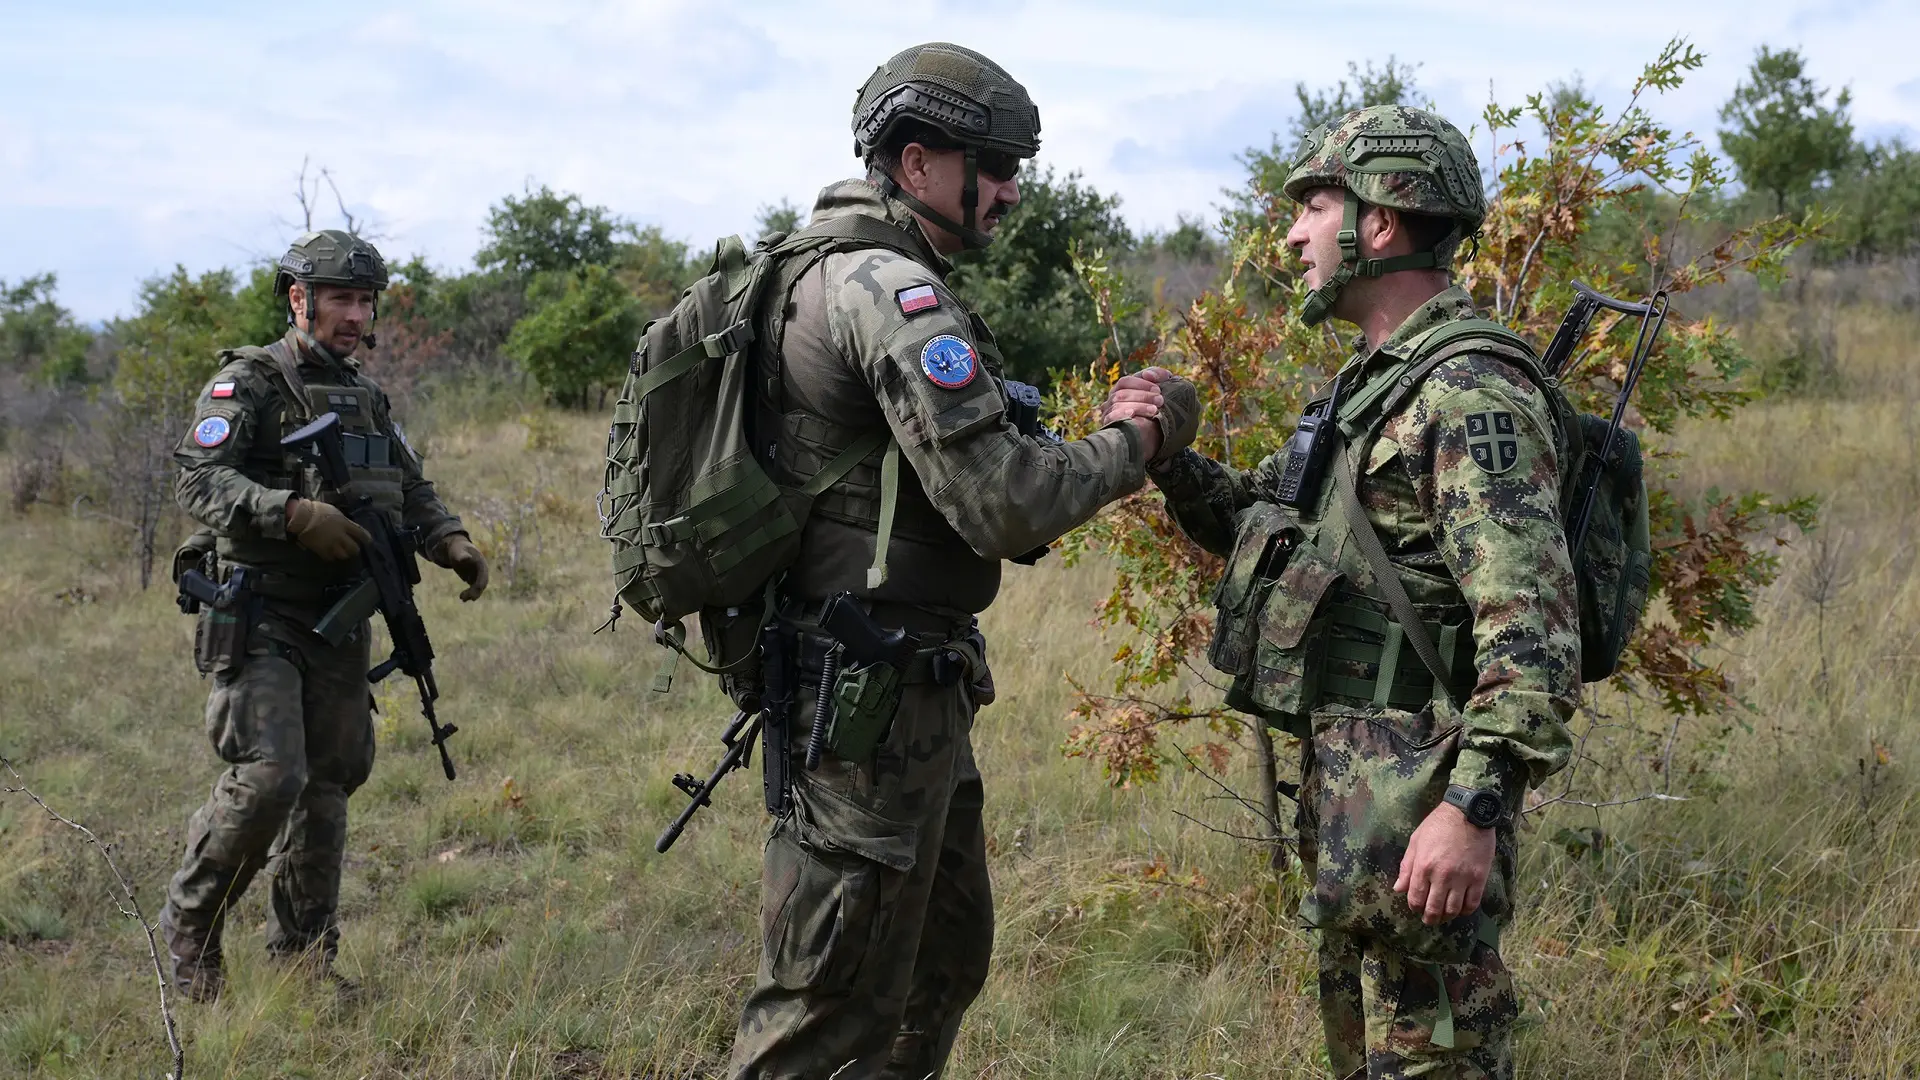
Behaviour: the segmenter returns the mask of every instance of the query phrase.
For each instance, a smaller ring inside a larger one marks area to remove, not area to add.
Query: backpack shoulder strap
[[[922,243],[904,229],[889,222],[864,214],[852,214],[835,217],[809,225],[786,237],[770,250],[770,254],[783,254],[822,246],[840,248],[879,247],[894,251],[917,262],[925,262]]]
[[[286,406],[300,423],[304,424],[314,419],[305,381],[298,371],[298,359],[281,338],[265,346],[245,346],[229,351],[233,356],[246,359],[254,363],[285,399]]]
[[[773,245],[766,253],[770,261],[777,259],[780,267],[771,275],[778,283],[771,295],[784,296],[810,268],[829,253],[879,247],[924,265],[925,259],[920,242],[906,230],[869,215],[847,215],[812,224]],[[856,465],[884,447],[880,483],[881,502],[873,562],[867,573],[867,589],[878,589],[887,579],[887,561],[900,489],[901,449],[885,428],[862,435],[821,468],[800,490],[808,496],[816,496],[845,477]],[[771,319],[767,338],[765,383],[771,396],[781,388],[779,332],[784,329],[784,319]]]
[[[1388,419],[1395,415],[1435,369],[1450,359],[1468,352],[1488,352],[1515,364],[1546,393],[1553,389],[1541,370],[1530,345],[1518,335],[1495,321],[1477,317],[1446,322],[1413,339],[1410,351],[1413,360],[1397,378],[1380,380],[1341,404],[1339,423],[1343,436],[1356,445],[1372,436]]]

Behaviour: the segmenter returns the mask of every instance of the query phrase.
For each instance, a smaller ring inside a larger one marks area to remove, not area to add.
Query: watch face
[[[1471,798],[1466,809],[1466,817],[1471,824],[1483,828],[1491,827],[1502,818],[1503,808],[1501,800],[1498,796],[1485,792],[1478,792]]]

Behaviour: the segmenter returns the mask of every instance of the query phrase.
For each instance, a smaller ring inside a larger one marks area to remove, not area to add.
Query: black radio
[[[1336,375],[1331,392],[1323,401],[1310,403],[1287,445],[1285,458],[1275,497],[1279,503],[1295,510],[1311,509],[1317,502],[1321,482],[1338,434],[1337,419],[1341,388],[1341,379]]]

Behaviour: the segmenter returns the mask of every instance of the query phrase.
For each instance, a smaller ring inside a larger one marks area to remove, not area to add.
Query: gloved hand
[[[1163,461],[1191,445],[1198,432],[1202,410],[1196,387],[1193,383],[1175,374],[1159,380],[1158,385],[1162,398],[1155,420],[1161,433],[1160,443],[1152,461]]]
[[[473,601],[480,597],[487,587],[489,579],[488,567],[483,555],[465,533],[454,533],[443,542],[438,563],[455,571],[468,586],[460,595],[461,601]]]
[[[1195,385],[1165,368],[1151,367],[1119,379],[1100,409],[1103,422],[1109,424],[1131,420],[1142,430],[1143,445],[1149,465],[1164,461],[1189,446],[1197,434],[1202,410]]]
[[[363,545],[372,542],[372,536],[359,525],[350,520],[340,509],[330,503],[313,499],[300,498],[288,501],[286,530],[302,546],[327,561],[339,561],[358,557]]]

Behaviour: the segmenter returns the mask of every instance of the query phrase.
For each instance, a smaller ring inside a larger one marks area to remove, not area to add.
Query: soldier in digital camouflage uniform
[[[1021,433],[1008,421],[999,354],[988,328],[947,288],[948,253],[985,246],[1004,213],[1018,201],[1018,164],[1038,151],[1038,113],[1022,87],[986,57],[954,45],[931,44],[906,50],[875,71],[857,97],[853,130],[870,175],[828,186],[820,195],[809,228],[856,219],[876,242],[836,249],[801,272],[788,294],[780,360],[782,398],[775,466],[782,482],[798,484],[870,431],[890,430],[904,459],[883,584],[868,577],[880,533],[884,455],[878,451],[815,502],[784,591],[806,611],[843,589],[864,600],[879,625],[909,629],[924,643],[951,643],[969,662],[957,679],[921,664],[911,669],[888,734],[868,759],[842,760],[829,751],[816,770],[806,771],[796,737],[792,812],[776,820],[764,854],[761,967],[738,1027],[731,1069],[736,1080],[921,1080],[941,1074],[965,1012],[987,977],[994,925],[982,822],[983,789],[969,742],[974,712],[993,695],[981,645],[965,645],[1000,586],[1001,562],[1046,544],[1143,482],[1143,467],[1158,451],[1187,445],[1197,424],[1197,396],[1184,381],[1116,393],[1106,428],[1064,446]],[[802,736],[822,670],[820,642],[803,637],[796,716]]]
[[[1476,233],[1486,213],[1477,164],[1457,128],[1424,111],[1387,105],[1352,112],[1305,139],[1283,189],[1300,207],[1288,239],[1306,264],[1309,324],[1332,316],[1361,326],[1353,358],[1339,375],[1341,450],[1298,510],[1281,506],[1285,452],[1244,474],[1186,450],[1149,470],[1181,528],[1204,548],[1229,557],[1212,660],[1236,678],[1230,701],[1303,739],[1299,851],[1313,885],[1302,915],[1322,928],[1320,993],[1330,1057],[1336,1077],[1511,1077],[1510,1033],[1519,1006],[1496,943],[1514,895],[1514,813],[1528,789],[1566,764],[1579,682],[1576,586],[1558,510],[1567,450],[1528,353],[1471,331],[1474,303],[1446,272],[1463,239]],[[1418,658],[1344,506],[1361,505],[1439,661]],[[1339,473],[1344,470],[1358,503],[1346,502]],[[1448,675],[1449,689],[1435,688],[1434,668]]]
[[[375,754],[368,680],[370,630],[364,622],[335,648],[312,632],[318,618],[361,577],[360,547],[370,537],[334,504],[364,495],[418,535],[421,552],[467,581],[462,600],[476,599],[487,585],[487,565],[456,517],[443,505],[392,418],[387,396],[359,370],[354,351],[371,344],[377,295],[389,282],[385,264],[373,246],[341,230],[302,234],[279,263],[274,289],[290,303],[290,330],[271,346],[232,349],[198,399],[196,418],[176,450],[178,503],[206,530],[176,559],[176,575],[208,545],[221,581],[243,567],[260,604],[252,626],[208,607],[196,632],[196,664],[214,680],[205,713],[208,737],[227,767],[189,823],[185,857],[170,883],[160,922],[177,986],[196,1000],[212,1000],[222,987],[221,936],[226,914],[262,866],[272,866],[270,954],[311,960],[329,974],[339,935],[335,920],[350,795],[368,778]],[[353,481],[346,493],[322,491],[316,471],[279,445],[281,438],[326,411],[341,416]]]

